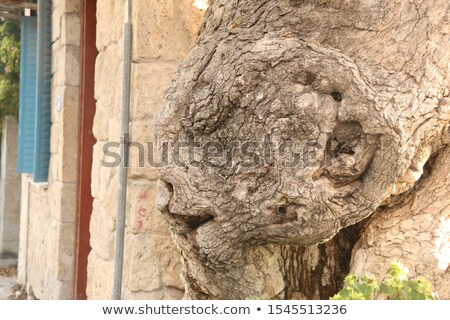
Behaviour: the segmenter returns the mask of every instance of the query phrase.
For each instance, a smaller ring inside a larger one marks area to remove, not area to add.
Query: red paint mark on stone
[[[148,193],[147,191],[143,191],[138,195],[138,199],[141,200],[143,200],[147,198],[148,194]]]
[[[140,232],[143,228],[144,224],[142,220],[138,220],[137,225],[138,232],[139,230]]]
[[[147,213],[147,209],[143,207],[140,207],[137,212],[139,216],[144,217],[145,217]]]

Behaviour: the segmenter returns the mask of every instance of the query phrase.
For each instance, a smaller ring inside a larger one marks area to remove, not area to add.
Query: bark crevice
[[[179,146],[194,136],[193,148],[181,148],[160,172],[163,181],[158,206],[169,223],[175,240],[182,251],[187,297],[200,298],[241,299],[254,295],[266,298],[327,298],[336,292],[349,268],[349,258],[354,244],[358,249],[353,261],[362,261],[370,253],[375,261],[382,251],[370,252],[371,243],[377,243],[368,230],[379,230],[373,225],[365,226],[358,241],[355,229],[378,209],[388,213],[398,201],[398,208],[404,208],[402,199],[410,199],[412,194],[425,201],[421,195],[428,178],[418,181],[431,155],[448,143],[450,119],[449,26],[450,4],[447,0],[425,1],[419,6],[409,0],[391,1],[294,1],[214,0],[208,10],[196,44],[179,69],[156,120],[156,140]],[[415,248],[390,241],[386,235],[386,244],[405,256]],[[222,150],[223,157],[204,157],[204,145]],[[405,222],[403,232],[420,233],[411,222]],[[363,272],[368,267],[364,262],[350,268]],[[397,240],[397,225],[390,223]],[[429,261],[430,255],[419,253]]]

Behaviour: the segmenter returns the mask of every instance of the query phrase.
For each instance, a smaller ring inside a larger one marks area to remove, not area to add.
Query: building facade
[[[33,169],[21,169],[21,197],[19,265],[19,281],[39,299],[110,299],[112,295],[115,235],[118,191],[118,167],[105,166],[104,144],[120,142],[121,133],[120,129],[122,100],[123,28],[127,1],[93,0],[40,0],[21,14],[23,33],[25,22],[32,25],[22,38],[22,46],[34,51],[33,41],[37,42],[37,57],[23,56],[21,64],[37,64],[36,84],[30,81],[29,87],[37,86],[37,97],[27,104],[21,103],[21,110],[33,110],[35,117],[41,117],[48,110],[48,138],[36,119],[29,121],[35,125],[26,126],[25,112],[21,112],[19,119],[19,141],[27,130],[33,127],[34,149],[46,150],[41,145],[48,143],[48,162],[33,158]],[[131,141],[145,144],[153,139],[153,118],[162,102],[163,95],[180,61],[187,53],[195,40],[204,12],[193,5],[194,1],[186,0],[167,1],[147,0],[131,0],[132,31],[130,133]],[[148,165],[141,166],[142,154],[138,148],[131,147],[127,199],[124,268],[122,298],[127,299],[179,299],[183,297],[183,285],[180,278],[180,258],[166,225],[154,207],[158,188],[156,171]],[[50,95],[48,101],[40,97],[39,78],[50,79]],[[39,69],[39,61],[50,57],[51,65],[48,74]],[[26,158],[26,143],[19,143],[19,162]],[[51,25],[50,35],[42,31],[42,23]],[[46,167],[48,172],[36,171],[35,167]],[[50,41],[47,48],[45,38],[49,36]],[[25,8],[27,3],[19,1]]]

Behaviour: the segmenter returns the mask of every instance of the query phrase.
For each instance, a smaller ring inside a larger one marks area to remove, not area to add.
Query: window
[[[51,0],[39,0],[37,17],[32,16],[22,17],[21,26],[21,66],[19,112],[19,140],[18,173],[32,173],[34,182],[44,182],[48,180],[48,173],[50,154],[51,101],[51,53],[52,49],[51,38]]]

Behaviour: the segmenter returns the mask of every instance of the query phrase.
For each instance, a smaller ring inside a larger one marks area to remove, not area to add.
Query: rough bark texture
[[[281,271],[284,276],[284,280],[285,290],[280,298],[289,299],[328,299],[342,288],[343,281],[349,270],[350,266],[350,258],[352,250],[359,236],[360,230],[360,225],[355,225],[342,230],[332,239],[322,244],[302,247],[296,246],[282,246],[280,259]]]
[[[381,279],[385,274],[385,266],[392,261],[402,261],[408,266],[411,277],[422,276],[429,280],[440,298],[450,299],[450,199],[449,195],[450,185],[450,147],[447,147],[430,160],[423,177],[411,191],[404,195],[399,203],[380,208],[370,219],[365,226],[360,239],[354,248],[351,271],[354,274],[364,274]]]
[[[357,228],[344,229],[366,219],[382,205],[387,205],[415,185],[428,158],[449,141],[448,130],[450,117],[449,90],[449,4],[447,0],[428,1],[264,0],[214,0],[209,8],[196,45],[181,66],[175,80],[166,95],[166,101],[157,119],[157,143],[172,142],[177,151],[172,153],[168,165],[161,169],[161,189],[158,206],[171,227],[174,238],[182,251],[187,299],[244,298],[253,294],[267,298],[325,298],[336,290],[349,268],[348,258],[358,235]],[[294,154],[299,156],[294,166],[291,162]]]

